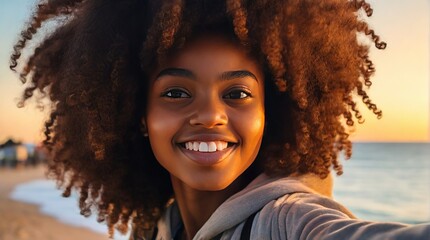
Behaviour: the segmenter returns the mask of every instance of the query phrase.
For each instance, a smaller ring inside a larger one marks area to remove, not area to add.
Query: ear
[[[145,117],[142,117],[141,120],[141,124],[140,129],[144,137],[148,137],[148,133],[147,128]]]

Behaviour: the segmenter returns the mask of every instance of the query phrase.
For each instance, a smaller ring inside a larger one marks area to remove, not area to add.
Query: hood
[[[246,187],[241,191],[232,196],[223,203],[217,209],[197,233],[194,239],[210,239],[246,220],[249,216],[258,211],[271,201],[279,198],[287,194],[298,193],[312,193],[321,195],[332,198],[333,181],[331,175],[322,180],[319,176],[313,174],[309,174],[297,176],[292,176],[280,178],[274,178],[270,177],[265,174],[261,174]]]

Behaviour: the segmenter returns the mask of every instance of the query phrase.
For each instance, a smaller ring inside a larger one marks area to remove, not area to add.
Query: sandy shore
[[[10,193],[16,185],[22,183],[38,179],[45,179],[44,175],[45,169],[41,166],[35,168],[15,169],[0,169],[0,239],[3,240],[65,240],[105,240],[109,239],[107,235],[99,234],[83,228],[75,227],[63,224],[51,217],[44,215],[39,212],[38,206],[14,201],[9,199]]]

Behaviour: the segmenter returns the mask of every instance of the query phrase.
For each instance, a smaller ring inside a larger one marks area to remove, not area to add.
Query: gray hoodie
[[[271,178],[263,173],[253,181],[245,188],[225,201],[212,215],[193,238],[197,240],[210,239],[239,239],[245,222],[250,215],[257,212],[253,221],[250,235],[252,239],[327,239],[340,240],[347,239],[352,240],[361,239],[365,240],[378,239],[430,239],[430,224],[414,225],[414,226],[397,223],[381,223],[358,220],[344,207],[332,199],[332,181],[331,176],[324,180],[314,175],[306,175],[298,177]],[[156,239],[171,240],[182,224],[177,206],[174,202],[167,210],[164,216],[157,224],[158,231]]]

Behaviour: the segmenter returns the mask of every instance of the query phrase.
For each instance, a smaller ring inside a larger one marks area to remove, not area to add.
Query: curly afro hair
[[[97,210],[99,222],[106,221],[111,235],[115,226],[122,232],[127,231],[129,220],[142,231],[153,227],[173,194],[168,172],[161,167],[154,157],[147,139],[142,136],[140,121],[145,112],[149,73],[154,66],[195,36],[209,32],[222,34],[239,43],[259,60],[265,71],[265,103],[266,127],[258,159],[260,171],[272,175],[283,175],[313,173],[325,179],[332,167],[339,175],[343,171],[337,157],[342,150],[348,158],[351,154],[351,143],[348,139],[350,127],[363,120],[353,97],[358,94],[366,106],[379,118],[383,114],[370,99],[365,89],[372,84],[370,79],[375,69],[368,55],[371,42],[380,50],[386,46],[363,19],[372,15],[372,8],[363,0],[175,0],[41,0],[15,47],[10,60],[10,68],[15,72],[22,53],[32,38],[46,23],[54,22],[51,33],[46,34],[19,70],[21,81],[27,84],[21,102],[21,106],[36,93],[41,97],[48,97],[51,103],[50,119],[45,123],[45,145],[53,155],[48,172],[58,180],[67,197],[73,188],[80,191],[79,206],[83,215],[90,215],[92,210]]]

